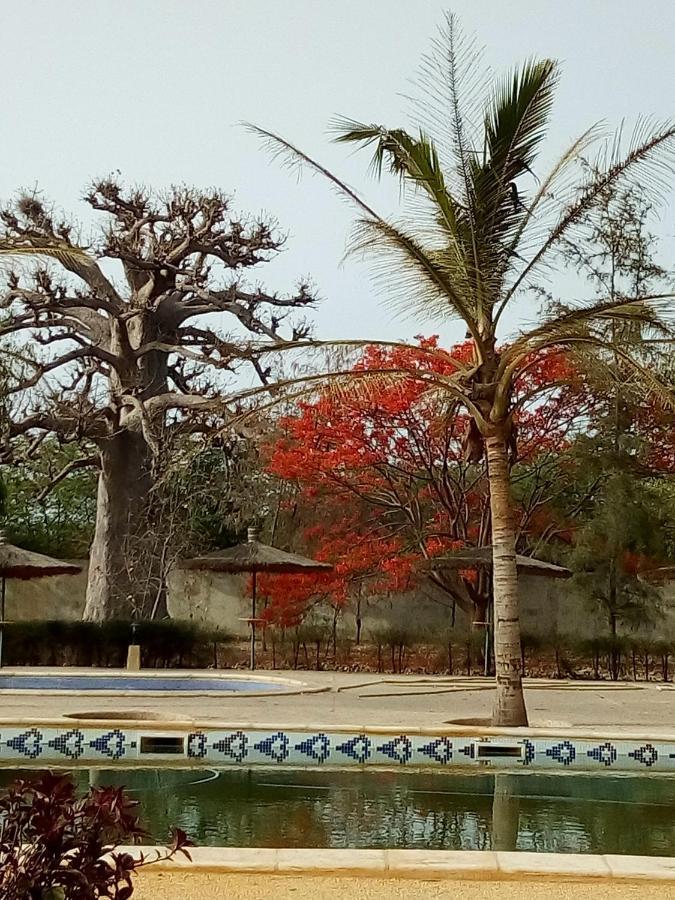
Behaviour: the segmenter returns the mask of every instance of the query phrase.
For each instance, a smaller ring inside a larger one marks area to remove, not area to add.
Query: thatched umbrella
[[[68,563],[37,553],[23,549],[8,543],[4,531],[0,530],[0,576],[1,580],[0,621],[0,668],[2,664],[2,656],[3,634],[5,621],[6,579],[10,578],[22,580],[58,575],[73,575],[82,572],[81,566]]]
[[[433,569],[448,568],[460,569],[477,568],[492,569],[492,546],[484,547],[463,549],[441,557],[437,557],[429,561],[428,567]],[[517,554],[516,559],[517,569],[527,575],[546,576],[553,578],[566,579],[571,577],[572,573],[570,569],[538,559]]]
[[[467,548],[428,561],[426,568],[434,570],[445,568],[461,569],[480,568],[491,570],[493,565],[492,546]],[[516,566],[519,572],[531,575],[563,579],[570,578],[572,574],[571,570],[542,560],[517,554],[516,559]],[[490,608],[488,606],[488,619],[486,623],[485,642],[485,674],[488,675],[489,654]]]
[[[300,574],[333,569],[331,564],[314,560],[261,543],[258,539],[258,528],[249,527],[247,542],[224,550],[220,550],[198,557],[183,561],[181,567],[187,569],[226,573],[252,573],[252,613],[249,621],[251,628],[251,641],[250,668],[255,670],[257,572],[275,574]]]

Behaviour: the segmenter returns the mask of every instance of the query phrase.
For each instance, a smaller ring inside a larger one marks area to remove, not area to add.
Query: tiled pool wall
[[[534,770],[657,772],[675,772],[675,740],[580,738],[555,734],[540,736],[489,735],[485,736],[379,729],[367,730],[270,729],[207,727],[176,731],[140,724],[127,725],[74,723],[67,725],[0,725],[0,764],[62,765],[84,761],[100,765],[174,762],[178,765],[241,766],[343,766],[431,768],[522,768]]]

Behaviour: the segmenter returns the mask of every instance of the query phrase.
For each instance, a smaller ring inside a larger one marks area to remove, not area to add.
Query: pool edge
[[[261,875],[370,877],[425,880],[540,881],[596,881],[607,880],[651,882],[675,881],[675,858],[663,857],[488,851],[469,851],[302,849],[190,847],[191,861],[182,857],[169,861],[160,860],[148,867],[147,872],[182,872]],[[119,848],[125,853],[150,855],[166,853],[165,848],[157,846]]]

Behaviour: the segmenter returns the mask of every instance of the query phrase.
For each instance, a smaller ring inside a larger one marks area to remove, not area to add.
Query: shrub
[[[313,665],[317,670],[321,670],[321,647],[328,649],[332,636],[332,626],[326,622],[308,622],[296,627],[293,636],[294,668],[298,669],[298,660],[300,647],[304,649],[305,665],[310,668],[309,647],[313,648]]]
[[[67,665],[121,667],[125,666],[128,646],[131,640],[131,622],[124,620],[114,620],[100,623],[56,620],[16,622],[5,626],[5,662],[9,665]],[[163,621],[139,621],[137,635],[142,647],[143,665],[150,667],[205,667],[218,664],[218,647],[233,640],[234,636],[222,629],[203,627],[189,621],[167,620]]]
[[[370,638],[378,647],[378,671],[382,671],[382,650],[384,646],[388,647],[390,652],[392,673],[402,672],[406,650],[411,648],[420,641],[420,632],[418,628],[403,625],[395,626],[391,625],[378,628],[371,630]]]
[[[175,830],[171,844],[164,855],[135,858],[116,849],[122,842],[138,843],[144,835],[135,812],[137,801],[129,799],[121,788],[92,787],[84,797],[78,798],[71,778],[66,775],[47,774],[34,782],[19,780],[0,799],[0,896],[5,900],[95,900],[101,898],[129,899],[134,893],[133,873],[141,866],[182,853],[190,858],[186,848],[191,845],[183,831]]]

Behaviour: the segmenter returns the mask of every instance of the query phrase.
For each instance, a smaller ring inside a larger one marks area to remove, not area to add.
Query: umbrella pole
[[[255,670],[256,660],[255,661],[256,629],[256,586],[257,574],[254,570],[252,574],[252,613],[251,628],[250,651],[250,667],[251,671]]]
[[[2,577],[1,594],[0,642],[0,669],[2,666],[3,642],[4,633],[5,611],[6,587],[6,579],[4,573]]]

